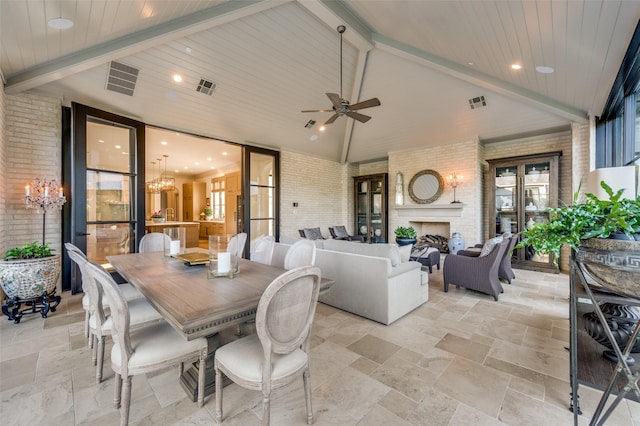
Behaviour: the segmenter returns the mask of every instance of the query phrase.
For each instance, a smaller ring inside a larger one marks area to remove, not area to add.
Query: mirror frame
[[[419,204],[428,204],[433,202],[437,200],[441,195],[444,189],[444,181],[441,175],[437,172],[429,169],[425,169],[415,174],[411,179],[408,188],[409,194],[413,201]],[[420,198],[414,191],[414,185],[417,180],[421,177],[426,175],[430,175],[436,178],[438,182],[438,188],[436,192],[431,197],[427,198]]]

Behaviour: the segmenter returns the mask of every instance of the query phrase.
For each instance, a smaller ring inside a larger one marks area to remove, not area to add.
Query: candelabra
[[[463,177],[462,175],[457,174],[454,172],[446,177],[447,181],[448,184],[453,188],[454,194],[454,198],[452,202],[450,203],[461,203],[460,201],[456,200],[456,188],[462,183]]]
[[[63,189],[55,179],[49,180],[45,179],[35,178],[25,188],[25,201],[27,209],[34,208],[37,213],[42,213],[43,217],[42,245],[46,244],[45,243],[46,212],[56,210],[60,210],[65,203],[66,199],[63,194]],[[54,196],[51,194],[57,194]]]

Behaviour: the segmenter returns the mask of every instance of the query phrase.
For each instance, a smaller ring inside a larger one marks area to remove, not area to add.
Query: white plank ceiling
[[[389,152],[477,138],[481,140],[558,128],[600,114],[640,15],[640,1],[628,0],[444,0],[264,1],[4,0],[0,2],[0,67],[7,94],[37,89],[63,98],[65,104],[77,102],[135,118],[153,125],[233,142],[293,151],[342,162],[362,162],[385,158]],[[342,116],[321,133],[319,127],[332,113],[300,113],[305,109],[331,109],[326,92],[341,94],[352,103],[378,96],[383,105],[359,111],[373,118],[364,124]],[[113,59],[140,70],[133,97],[105,90],[108,65]],[[71,30],[52,30],[46,21],[59,16],[75,21]],[[217,83],[212,97],[194,90],[202,77]],[[340,88],[340,38],[335,28],[340,24],[346,25],[343,50],[343,84]],[[468,99],[485,95],[487,107],[470,110]],[[183,152],[168,152],[173,161],[195,162]],[[536,73],[537,65],[555,68],[553,74]],[[180,85],[170,80],[176,72],[184,77]],[[523,68],[515,72],[509,66],[518,62]],[[303,127],[311,119],[317,122],[311,129]]]

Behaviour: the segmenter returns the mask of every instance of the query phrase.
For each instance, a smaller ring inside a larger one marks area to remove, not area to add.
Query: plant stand
[[[55,312],[61,300],[61,296],[55,295],[55,289],[51,294],[44,292],[40,296],[22,299],[18,297],[7,298],[6,303],[2,305],[2,313],[8,317],[8,320],[13,320],[15,324],[18,324],[24,314],[40,313],[42,318],[46,318],[49,311]],[[21,309],[23,305],[25,305],[24,309]]]

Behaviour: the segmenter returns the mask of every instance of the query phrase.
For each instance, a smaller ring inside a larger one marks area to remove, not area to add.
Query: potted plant
[[[205,216],[207,220],[211,220],[213,217],[213,211],[211,207],[205,207],[203,211]]]
[[[394,231],[396,238],[396,243],[400,246],[408,245],[411,244],[415,244],[416,242],[417,233],[413,227],[406,227],[398,226]]]
[[[637,258],[640,253],[640,242],[638,236],[640,232],[640,197],[633,199],[623,199],[624,188],[615,192],[602,180],[601,185],[608,195],[609,200],[603,200],[590,193],[585,194],[584,199],[579,201],[579,191],[575,193],[573,205],[549,209],[549,222],[539,223],[531,228],[521,232],[522,239],[516,247],[520,248],[529,246],[538,253],[553,254],[556,266],[561,247],[566,244],[575,252],[576,259],[585,265],[588,272],[597,278],[604,285],[614,292],[636,298],[640,296],[640,281],[636,278],[640,270],[635,262],[631,261],[631,256]]]
[[[60,296],[55,295],[57,283],[61,268],[60,255],[54,255],[48,244],[39,244],[35,241],[21,247],[13,248],[6,251],[0,264],[0,284],[6,296],[6,302],[2,306],[2,312],[11,320],[18,324],[24,313],[31,313],[40,312],[44,319],[50,310],[54,312],[61,299]],[[26,304],[28,308],[21,310],[21,304]]]
[[[163,223],[165,220],[165,216],[160,209],[159,211],[154,211],[151,216],[153,222],[159,223]]]

